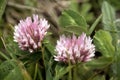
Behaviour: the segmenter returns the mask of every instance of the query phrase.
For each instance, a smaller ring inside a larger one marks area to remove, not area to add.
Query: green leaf
[[[116,63],[116,69],[117,73],[116,71],[118,80],[120,79],[120,41],[118,41],[118,44],[116,56],[115,58],[116,60],[115,65]]]
[[[53,80],[52,73],[51,74],[50,70],[49,68],[46,72],[46,80]]]
[[[117,34],[120,35],[120,19],[116,19],[118,20],[114,20],[116,21],[114,22],[116,26],[117,30]],[[120,37],[119,38],[120,40]]]
[[[9,74],[14,69],[15,66],[13,65],[12,64],[15,64],[12,61],[5,61],[0,64],[0,79],[4,79],[6,76],[9,75]],[[12,63],[12,64],[11,64]]]
[[[79,11],[79,5],[77,1],[75,0],[71,0],[71,2],[69,6],[69,9],[73,10],[77,12]]]
[[[61,27],[65,27],[71,25],[77,25],[75,21],[65,12],[62,12],[62,16],[60,16],[59,21]]]
[[[117,79],[115,80],[120,80],[120,40],[119,38],[117,45],[116,53],[115,58],[114,56],[115,61],[112,65],[113,74]]]
[[[71,34],[69,33],[73,34],[73,33],[77,35],[79,35],[83,32],[87,32],[86,31],[84,28],[77,26],[70,26],[68,27],[62,28],[63,32],[66,33]]]
[[[7,0],[0,0],[0,20],[4,12],[7,2]]]
[[[51,73],[53,61],[52,62],[53,57],[52,60],[51,58],[46,68],[46,80],[53,80],[52,71]]]
[[[59,21],[61,26],[64,27],[74,26],[78,26],[84,28],[86,30],[87,30],[87,26],[88,26],[83,16],[80,15],[76,12],[71,10],[67,10],[63,12],[61,18],[60,16],[60,20]]]
[[[101,52],[104,57],[113,57],[114,53],[115,53],[115,49],[113,45],[112,44],[112,38],[109,32],[102,30],[98,30],[100,31],[97,31],[94,37],[94,43],[96,47],[96,49],[100,52]]]
[[[47,49],[50,54],[51,52],[51,55],[54,55],[54,49],[55,49],[53,45],[50,43],[46,43],[48,44],[44,44],[45,48]]]
[[[58,80],[64,76],[65,74],[69,72],[69,70],[70,70],[74,67],[72,66],[68,66],[68,67],[57,65],[55,69],[56,74],[54,78],[54,80]]]
[[[32,77],[34,77],[34,74],[35,70],[34,72],[35,68],[35,64],[36,63],[32,62],[28,64],[27,63],[26,68],[28,72],[31,76]]]
[[[102,8],[103,20],[102,19],[104,26],[105,31],[106,30],[111,30],[109,31],[113,30],[116,30],[116,26],[115,28],[114,22],[116,18],[115,17],[115,11],[113,7],[105,1],[104,1],[102,5]]]
[[[21,61],[17,61],[18,67],[22,76],[24,79],[22,80],[32,80],[31,76],[29,74],[24,66],[24,65]],[[19,73],[19,72],[18,71],[18,73]]]
[[[19,68],[17,67],[11,71],[5,78],[4,80],[24,80],[24,79],[21,73]]]
[[[106,30],[110,32],[111,32],[112,38],[113,36],[113,41],[112,42],[115,47],[117,43],[116,44],[118,36],[116,32],[117,32],[117,28],[115,22],[116,18],[115,15],[115,11],[113,7],[105,1],[104,1],[102,5],[102,10],[103,18],[102,23],[103,21],[103,26],[104,30]]]
[[[92,6],[93,5],[88,2],[85,2],[85,3],[81,5],[81,8],[80,13],[85,16],[90,15],[87,13],[91,13],[89,11],[91,10]]]
[[[109,57],[105,58],[107,57],[100,57],[100,58],[90,61],[86,63],[85,62],[86,67],[94,69],[102,69],[106,67],[112,63],[113,59],[114,58]]]
[[[115,21],[118,31],[120,31],[120,19],[118,19]]]
[[[91,80],[106,80],[105,76],[103,75],[104,76],[99,75],[97,76],[96,76]]]
[[[3,80],[31,80],[31,79],[27,72],[26,71],[26,70],[23,66],[23,64],[19,62],[20,63],[17,63],[11,60],[3,62],[0,66],[0,79]]]
[[[94,14],[91,12],[90,11],[92,7],[92,5],[93,4],[89,3],[89,1],[85,2],[83,3],[85,4],[81,4],[81,6],[79,8],[80,14],[85,17],[86,21],[92,22],[94,19]]]

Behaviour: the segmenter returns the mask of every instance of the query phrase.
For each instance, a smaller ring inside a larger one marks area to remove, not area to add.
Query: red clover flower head
[[[32,53],[33,51],[39,48],[40,48],[41,44],[41,42],[46,34],[48,29],[50,26],[48,23],[48,21],[44,19],[40,19],[39,20],[38,15],[33,15],[33,19],[30,17],[28,17],[24,20],[20,20],[20,23],[19,21],[18,25],[15,26],[14,35],[14,41],[18,43],[19,47],[23,50],[27,50]]]
[[[85,33],[81,33],[83,34],[77,38],[74,34],[72,37],[68,37],[64,36],[65,35],[60,36],[60,40],[57,41],[56,49],[55,50],[57,54],[54,56],[54,60],[57,61],[68,63],[69,61],[73,64],[81,62],[91,61],[90,60],[95,56],[94,52],[95,54],[95,47],[92,43],[92,39],[89,37],[87,37]]]

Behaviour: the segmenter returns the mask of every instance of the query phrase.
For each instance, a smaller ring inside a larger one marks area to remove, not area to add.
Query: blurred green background
[[[51,36],[55,37],[59,35],[60,27],[59,22],[58,24],[59,16],[60,16],[62,11],[67,9],[71,9],[79,13],[83,16],[84,16],[88,23],[91,25],[95,19],[96,18],[100,15],[101,11],[101,5],[103,0],[1,0],[0,2],[1,4],[7,6],[5,7],[5,11],[3,11],[3,13],[2,17],[0,21],[0,35],[6,35],[10,33],[11,35],[11,26],[17,25],[16,24],[20,21],[18,20],[23,19],[27,16],[31,16],[33,14],[39,14],[40,17],[43,17],[49,20],[49,22],[51,25],[50,32],[51,30],[54,34]],[[119,0],[106,0],[115,8],[117,12],[117,16],[119,17],[120,11],[120,4]],[[4,3],[1,2],[4,1]]]

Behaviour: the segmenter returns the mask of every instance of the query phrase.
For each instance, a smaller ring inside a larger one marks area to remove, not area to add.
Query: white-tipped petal
[[[55,51],[57,53],[54,57],[55,62],[56,61],[67,62],[70,60],[72,64],[79,62],[84,62],[89,61],[95,56],[94,52],[95,54],[95,47],[92,43],[92,39],[89,37],[87,37],[85,33],[81,33],[83,34],[77,38],[74,34],[72,37],[67,37],[64,35],[60,36],[60,38],[61,39],[57,40],[57,43]]]
[[[17,42],[18,42],[19,47],[23,50],[28,50],[30,52],[35,52],[33,51],[41,46],[41,43],[44,37],[45,36],[50,25],[49,25],[47,20],[43,19],[39,19],[38,17],[39,16],[34,14],[32,18],[30,17],[28,17],[24,20],[19,20],[21,21],[17,24],[19,25],[15,25],[14,34],[14,41]]]

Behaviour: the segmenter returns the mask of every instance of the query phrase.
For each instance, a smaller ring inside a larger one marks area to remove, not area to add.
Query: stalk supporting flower
[[[74,34],[72,37],[67,37],[64,35],[63,35],[59,38],[61,39],[57,41],[56,49],[55,50],[57,54],[54,56],[54,60],[57,61],[68,63],[69,59],[72,64],[73,64],[77,63],[82,62],[90,61],[95,54],[94,55],[95,51],[95,47],[93,43],[92,45],[92,40],[89,36],[88,38],[85,33],[81,33],[83,34],[77,38]]]
[[[35,50],[41,47],[41,43],[43,39],[46,34],[48,29],[50,26],[48,23],[48,21],[44,19],[40,19],[39,20],[38,15],[33,15],[33,19],[30,17],[28,17],[24,20],[20,20],[20,24],[19,22],[18,25],[15,26],[14,35],[14,41],[18,43],[19,47],[23,50],[30,50],[28,51],[32,53],[34,50]]]

